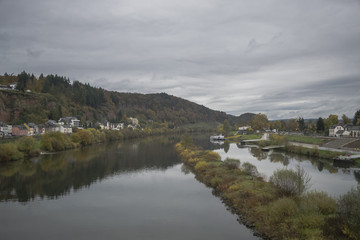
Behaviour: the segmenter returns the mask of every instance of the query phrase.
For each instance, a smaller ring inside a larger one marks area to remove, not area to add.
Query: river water
[[[275,151],[265,152],[256,146],[251,147],[233,143],[227,144],[218,144],[213,150],[221,155],[222,159],[231,158],[239,159],[241,163],[248,162],[256,166],[258,171],[267,181],[276,169],[295,169],[299,166],[307,172],[311,178],[311,185],[309,190],[325,191],[331,196],[335,198],[347,193],[351,188],[355,188],[360,185],[360,168],[356,168],[351,166],[334,166],[332,160],[323,160],[302,155],[285,153],[281,151]]]
[[[257,239],[250,230],[237,222],[237,217],[229,212],[219,199],[212,195],[212,191],[196,180],[182,165],[176,155],[173,146],[178,138],[166,137],[159,137],[119,143],[95,145],[84,149],[43,156],[30,161],[16,162],[0,166],[0,239],[131,239]]]
[[[212,190],[197,181],[194,177],[181,163],[175,153],[174,144],[180,139],[177,137],[157,137],[118,143],[94,145],[86,148],[49,155],[44,155],[30,161],[20,161],[0,166],[0,239],[122,239],[207,239],[257,239],[249,229],[237,222],[237,217],[229,212],[220,199],[212,195]],[[260,173],[268,178],[278,168],[294,168],[299,165],[311,175],[311,189],[325,191],[335,197],[345,193],[360,182],[359,172],[355,169],[334,167],[331,162],[273,151],[265,153],[256,147],[245,147],[238,144],[213,144],[209,142],[209,136],[203,135],[194,138],[196,144],[219,153],[223,160],[227,157],[240,159],[242,163],[249,162],[255,165]]]

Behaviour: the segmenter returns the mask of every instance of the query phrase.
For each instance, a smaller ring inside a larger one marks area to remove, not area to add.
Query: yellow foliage
[[[205,169],[205,167],[206,169],[208,165],[209,164],[204,161],[201,161],[199,162],[195,165],[195,170],[197,171],[201,171]]]

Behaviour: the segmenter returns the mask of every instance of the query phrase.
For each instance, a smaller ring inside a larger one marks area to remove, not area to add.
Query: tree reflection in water
[[[0,201],[5,201],[14,200],[22,202],[28,201],[37,197],[44,198],[42,197],[55,198],[67,194],[72,190],[77,190],[110,176],[120,174],[125,174],[135,171],[142,171],[146,169],[166,169],[180,162],[174,150],[173,143],[166,137],[158,137],[126,142],[121,144],[117,143],[95,145],[74,151],[68,151],[55,154],[44,155],[32,160],[11,162],[5,165],[0,165]]]

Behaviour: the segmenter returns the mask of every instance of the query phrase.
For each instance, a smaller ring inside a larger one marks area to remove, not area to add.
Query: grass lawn
[[[287,137],[289,141],[297,142],[302,143],[313,144],[317,144],[317,145],[325,142],[327,140],[323,139],[309,136],[302,136],[292,135],[288,135]]]

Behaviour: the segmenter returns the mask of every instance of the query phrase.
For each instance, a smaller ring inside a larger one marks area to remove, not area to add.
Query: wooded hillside
[[[86,120],[92,122],[108,120],[114,122],[122,121],[128,117],[137,117],[142,124],[150,120],[156,122],[162,123],[166,122],[170,125],[177,126],[190,123],[203,122],[223,122],[226,118],[235,123],[236,118],[223,112],[215,111],[203,106],[165,93],[153,94],[123,93],[96,88],[78,81],[71,82],[68,78],[56,75],[50,75],[44,76],[42,73],[39,77],[23,72],[16,76],[11,76],[7,74],[0,76],[0,84],[4,85],[8,85],[12,83],[17,83],[16,90],[0,90],[0,121],[14,124],[28,122],[43,123],[49,119],[57,120],[63,116],[77,116],[84,124]]]

